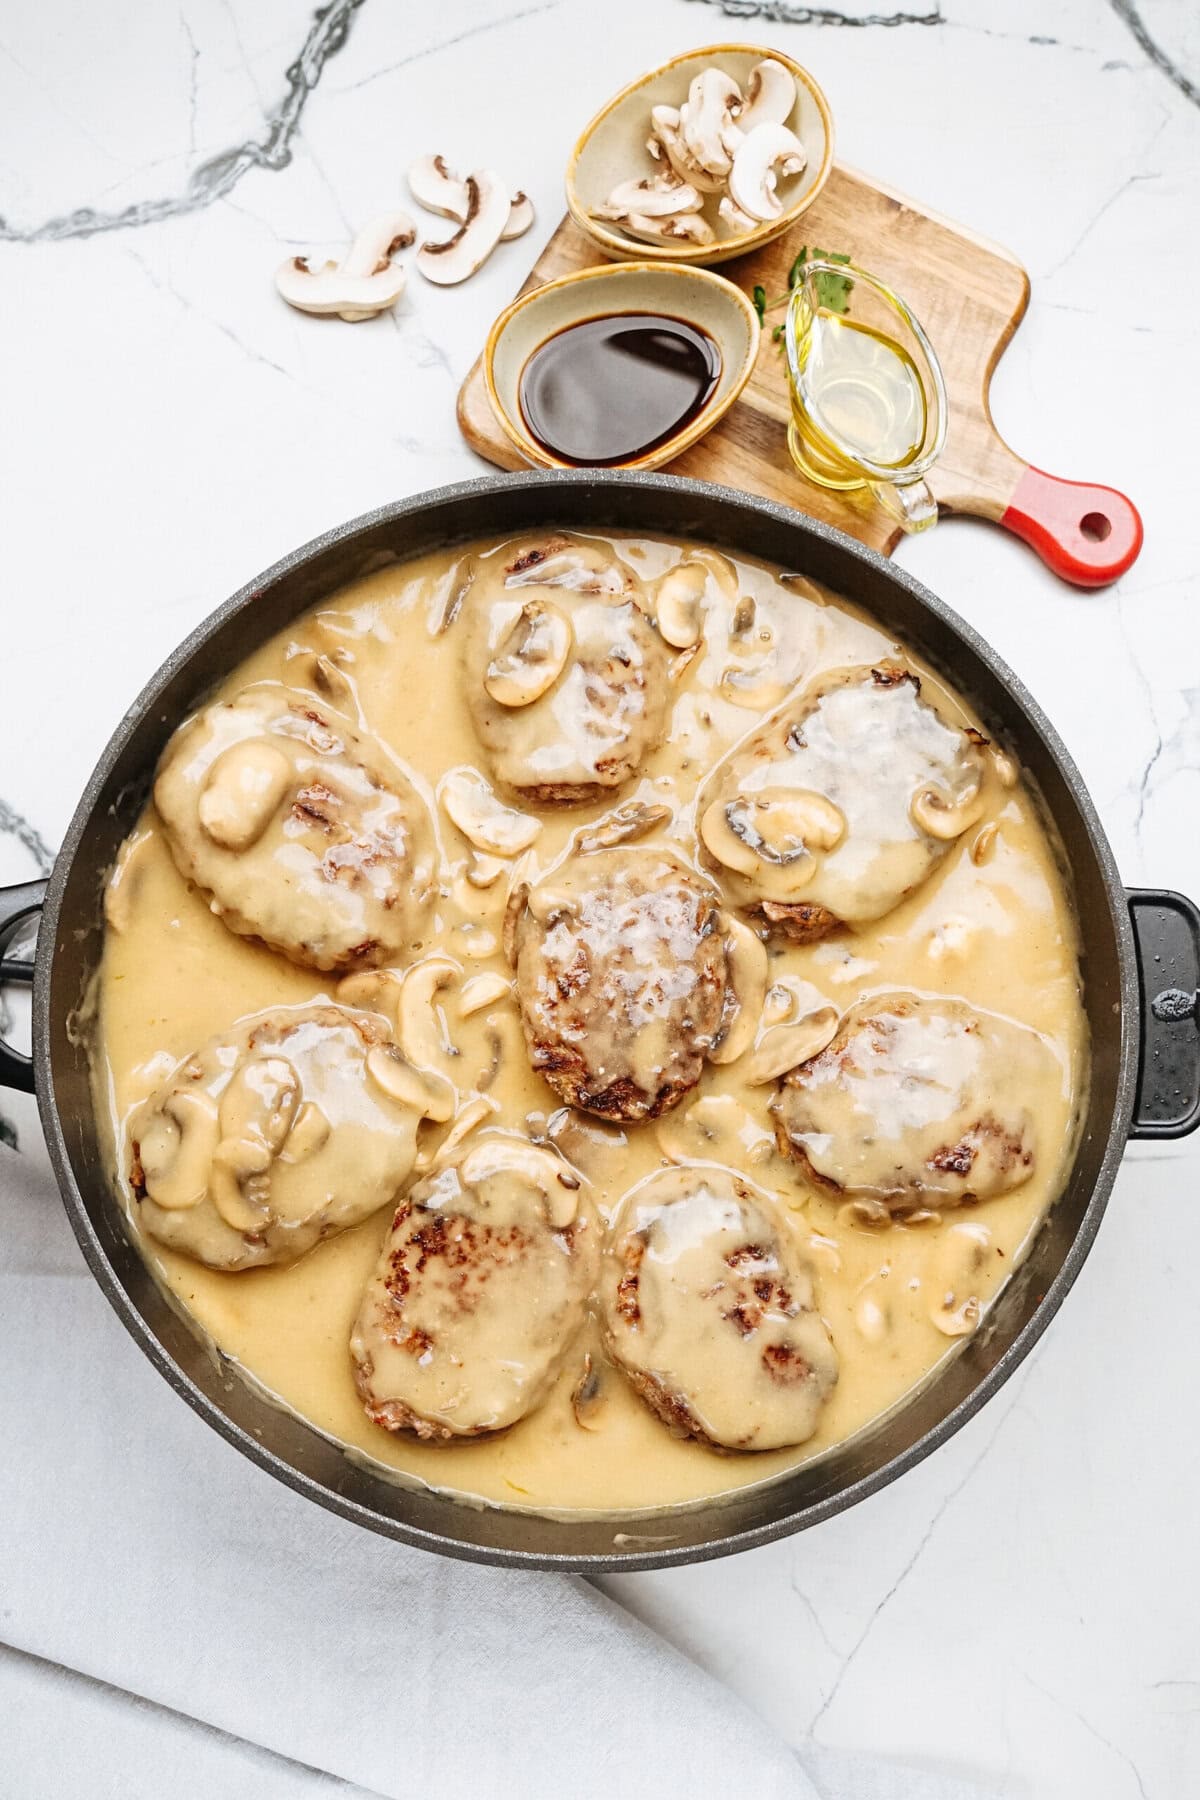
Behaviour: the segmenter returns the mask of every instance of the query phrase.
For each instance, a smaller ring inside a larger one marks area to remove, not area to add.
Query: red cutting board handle
[[[998,522],[1031,545],[1058,576],[1083,588],[1108,585],[1128,570],[1139,554],[1143,540],[1143,524],[1137,509],[1127,496],[1110,487],[1062,480],[1031,465],[1025,465]]]

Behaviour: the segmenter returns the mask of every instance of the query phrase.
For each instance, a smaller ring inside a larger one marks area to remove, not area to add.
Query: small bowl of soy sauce
[[[713,427],[735,403],[753,373],[761,333],[752,301],[736,285],[710,272],[679,265],[628,262],[584,269],[524,293],[494,322],[482,361],[488,394],[500,424],[522,458],[536,467],[657,468],[676,457]]]

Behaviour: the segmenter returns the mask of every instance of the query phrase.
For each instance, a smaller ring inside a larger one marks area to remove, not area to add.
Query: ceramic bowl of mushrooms
[[[832,167],[833,125],[827,100],[814,78],[786,54],[762,47],[726,44],[686,52],[637,79],[612,98],[585,128],[569,159],[566,181],[567,203],[574,222],[611,257],[712,264],[746,253],[787,231],[819,195]]]

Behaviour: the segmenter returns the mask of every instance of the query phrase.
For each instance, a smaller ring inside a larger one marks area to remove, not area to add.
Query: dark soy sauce
[[[588,319],[562,329],[531,353],[522,371],[519,392],[523,421],[532,438],[558,460],[584,466],[608,466],[626,463],[648,453],[686,426],[704,407],[716,387],[721,372],[721,353],[713,338],[701,328],[673,317],[647,313],[623,313]]]

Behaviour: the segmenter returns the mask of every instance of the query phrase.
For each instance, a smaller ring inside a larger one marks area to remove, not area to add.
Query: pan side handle
[[[1128,889],[1127,896],[1133,926],[1141,995],[1140,1050],[1137,1092],[1131,1136],[1137,1139],[1180,1138],[1200,1126],[1200,909],[1185,896],[1168,890]]]
[[[41,910],[48,884],[44,879],[0,889],[0,986],[7,984],[32,985],[34,962],[5,955],[5,945],[21,923]],[[35,1086],[32,1058],[14,1049],[0,1037],[0,1086],[32,1094]]]

